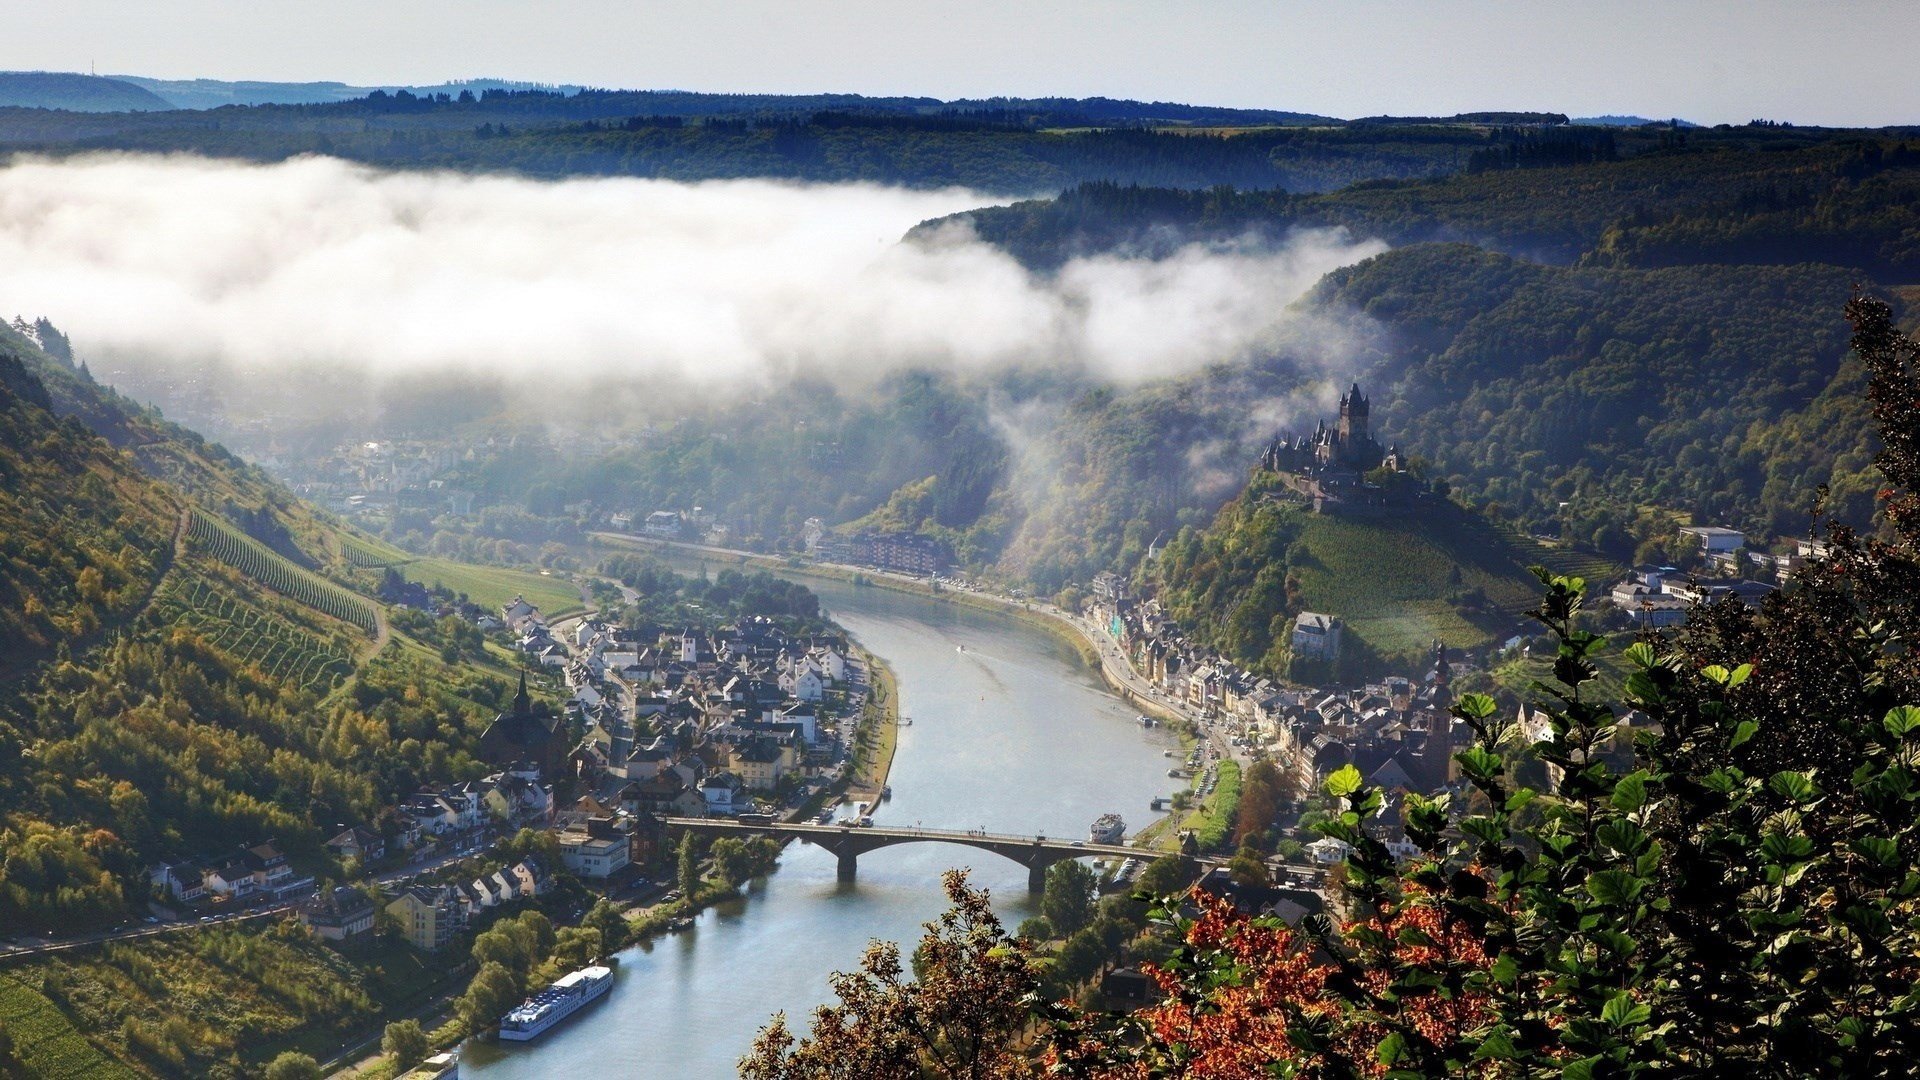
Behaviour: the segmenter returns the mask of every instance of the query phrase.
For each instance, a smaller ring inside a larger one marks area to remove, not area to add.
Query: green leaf
[[[1381,1042],[1377,1050],[1377,1058],[1381,1065],[1391,1066],[1402,1059],[1405,1053],[1405,1038],[1400,1032],[1390,1032]]]
[[[1497,710],[1497,704],[1494,698],[1489,695],[1481,693],[1469,693],[1461,696],[1450,710],[1458,717],[1484,720],[1494,715]]]
[[[1494,963],[1491,968],[1490,973],[1495,982],[1504,986],[1511,986],[1517,983],[1519,976],[1519,964],[1510,953],[1503,953]]]
[[[1624,656],[1636,666],[1644,669],[1653,667],[1656,663],[1656,655],[1651,645],[1644,642],[1637,642],[1625,649]]]
[[[1539,793],[1533,789],[1524,787],[1516,790],[1507,798],[1504,806],[1505,812],[1512,813],[1519,811],[1536,799]]]
[[[1726,686],[1729,682],[1731,674],[1728,669],[1718,664],[1705,667],[1701,672],[1702,676],[1719,685]]]
[[[1624,687],[1628,697],[1632,700],[1644,703],[1653,703],[1659,701],[1662,695],[1659,685],[1646,671],[1637,671],[1630,674],[1625,682]]]
[[[1501,762],[1498,756],[1483,747],[1472,746],[1454,755],[1465,774],[1471,779],[1482,780],[1497,776],[1501,768]]]
[[[1603,846],[1622,855],[1632,856],[1640,853],[1647,843],[1646,835],[1640,827],[1632,822],[1622,819],[1617,819],[1600,826],[1596,831],[1596,837]]]
[[[1593,1056],[1571,1062],[1564,1066],[1562,1070],[1563,1080],[1594,1080],[1596,1073],[1596,1068],[1602,1060],[1600,1056]]]
[[[1737,687],[1743,683],[1751,676],[1753,669],[1751,664],[1741,664],[1731,674],[1726,684],[1729,689]]]
[[[1882,866],[1893,866],[1899,855],[1898,843],[1893,839],[1881,837],[1863,837],[1853,841],[1851,847],[1858,854]]]
[[[1644,890],[1647,884],[1635,875],[1619,870],[1604,870],[1591,873],[1586,882],[1586,891],[1597,901],[1603,904],[1624,906],[1633,903]]]
[[[1630,813],[1638,810],[1645,805],[1647,797],[1646,785],[1648,775],[1645,770],[1637,770],[1632,773],[1621,777],[1615,787],[1612,797],[1612,806],[1623,812]]]
[[[1761,847],[1762,853],[1770,860],[1777,863],[1797,862],[1806,859],[1813,853],[1814,847],[1813,841],[1804,835],[1790,835],[1777,832],[1769,832],[1762,840]]]
[[[1887,713],[1883,722],[1887,731],[1897,738],[1903,738],[1920,731],[1920,706],[1905,705],[1894,708]]]
[[[1777,794],[1797,804],[1811,803],[1817,796],[1817,788],[1810,776],[1803,773],[1791,771],[1781,771],[1773,775],[1768,782],[1768,787]]]
[[[1364,779],[1361,773],[1354,765],[1348,764],[1330,775],[1324,783],[1324,789],[1330,797],[1341,798],[1350,795],[1361,787]]]
[[[1734,733],[1729,742],[1729,748],[1737,748],[1751,739],[1757,732],[1759,725],[1753,720],[1744,720],[1738,724]]]
[[[1635,1003],[1629,993],[1623,991],[1610,998],[1602,1008],[1601,1018],[1604,1022],[1617,1029],[1635,1026],[1647,1022],[1651,1016],[1651,1009],[1649,1005]]]

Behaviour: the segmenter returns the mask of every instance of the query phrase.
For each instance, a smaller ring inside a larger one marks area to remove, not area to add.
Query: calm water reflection
[[[891,776],[894,798],[877,813],[881,823],[1082,837],[1095,816],[1115,810],[1136,830],[1151,820],[1149,799],[1172,790],[1162,752],[1172,741],[1158,729],[1144,730],[1064,644],[1014,622],[905,594],[810,581],[834,617],[895,669],[907,717]],[[744,899],[703,913],[692,931],[623,953],[616,988],[607,1000],[528,1047],[470,1046],[461,1072],[490,1079],[581,1075],[716,1078],[734,1075],[734,1063],[769,1016],[782,1010],[799,1019],[828,997],[827,974],[854,966],[870,939],[911,940],[943,904],[937,877],[947,867],[964,866],[993,892],[1003,918],[1013,925],[1031,913],[1024,868],[986,853],[949,845],[915,844],[883,849],[861,857],[857,883],[837,883],[835,859],[810,845],[790,845],[777,873],[753,885]]]

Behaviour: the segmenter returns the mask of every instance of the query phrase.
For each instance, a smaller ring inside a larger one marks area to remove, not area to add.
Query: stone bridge
[[[1083,857],[1132,858],[1151,859],[1170,853],[1142,848],[1054,838],[919,828],[862,827],[849,824],[786,823],[748,824],[724,818],[696,818],[666,817],[665,826],[713,836],[763,835],[782,840],[800,840],[822,847],[838,856],[838,878],[843,881],[855,880],[858,855],[880,848],[909,843],[946,843],[972,847],[1006,857],[1028,868],[1030,890],[1042,892],[1047,868],[1058,862]]]

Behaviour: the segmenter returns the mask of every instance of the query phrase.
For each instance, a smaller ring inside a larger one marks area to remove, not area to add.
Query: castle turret
[[[1362,394],[1357,382],[1352,385],[1348,394],[1342,396],[1339,403],[1338,431],[1343,441],[1352,444],[1364,442],[1368,437],[1369,402]]]

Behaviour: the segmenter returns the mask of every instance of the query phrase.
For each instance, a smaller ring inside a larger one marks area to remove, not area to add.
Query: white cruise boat
[[[590,966],[564,976],[502,1017],[499,1024],[499,1037],[507,1041],[531,1041],[586,1005],[605,995],[613,986],[613,971],[606,966]]]
[[[1124,839],[1125,829],[1124,821],[1118,814],[1108,813],[1100,816],[1093,824],[1089,831],[1089,842],[1100,844],[1118,844]]]

